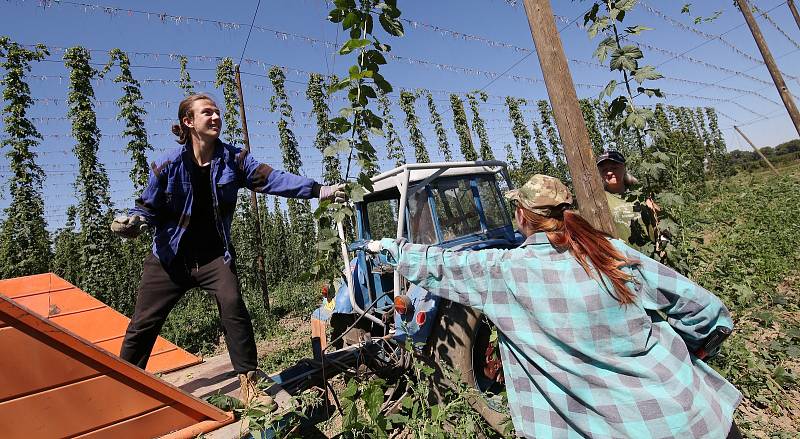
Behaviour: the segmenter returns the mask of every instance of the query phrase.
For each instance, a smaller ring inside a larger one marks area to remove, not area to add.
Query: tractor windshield
[[[369,232],[371,239],[380,239],[385,237],[392,238],[396,236],[397,230],[398,208],[399,200],[394,198],[389,199],[369,202],[367,205],[367,213],[369,224]]]
[[[427,245],[441,243],[476,234],[490,232],[510,225],[511,221],[494,175],[479,175],[437,179],[424,186],[411,186],[407,193],[406,235],[410,242]],[[373,239],[396,236],[399,201],[395,194],[384,194],[385,199],[375,199],[366,203],[366,212],[369,236]]]
[[[486,177],[479,177],[477,180],[477,186],[480,199],[486,222],[487,229],[492,230],[510,224],[510,219],[505,208],[503,200],[494,178]]]
[[[434,182],[430,185],[444,241],[448,241],[463,236],[481,232],[480,218],[469,180],[463,179],[449,179]]]

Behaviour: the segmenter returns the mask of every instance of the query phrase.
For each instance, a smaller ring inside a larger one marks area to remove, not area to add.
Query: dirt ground
[[[748,437],[769,439],[774,438],[800,438],[800,390],[794,389],[785,392],[786,408],[780,407],[767,407],[745,398],[737,410],[738,417],[736,422],[741,424],[743,432]],[[775,311],[775,320],[770,328],[757,330],[747,344],[749,349],[758,350],[760,346],[765,346],[778,338],[783,332],[788,323],[797,326],[800,322],[800,311]],[[777,291],[796,303],[800,300],[800,274],[795,274],[787,279],[778,286]],[[800,357],[783,359],[780,364],[784,369],[796,376],[800,375]]]

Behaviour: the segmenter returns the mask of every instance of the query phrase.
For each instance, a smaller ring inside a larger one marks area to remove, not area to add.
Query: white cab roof
[[[490,161],[450,162],[428,163],[417,163],[407,164],[386,172],[380,174],[372,178],[373,186],[373,193],[381,192],[388,189],[395,188],[402,183],[403,174],[407,171],[409,172],[409,183],[420,182],[437,174],[435,178],[451,176],[456,176],[482,174],[495,174],[504,171],[507,165],[504,161],[492,160]]]

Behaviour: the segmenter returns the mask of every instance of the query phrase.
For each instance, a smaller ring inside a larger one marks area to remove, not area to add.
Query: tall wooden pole
[[[800,15],[794,3],[794,0],[787,0],[787,3],[790,9],[796,23],[798,27],[799,30],[800,28]]]
[[[748,4],[747,0],[735,0],[744,17],[752,33],[756,43],[761,53],[765,63],[793,123],[799,135],[800,133],[800,114],[771,53]]]
[[[739,128],[739,127],[734,125],[734,129],[741,135],[757,154],[760,158],[764,160],[769,167],[775,174],[779,176],[779,174],[775,167],[771,163],[753,143]]]
[[[558,130],[564,146],[566,160],[571,174],[577,202],[582,216],[596,228],[610,234],[615,234],[612,217],[609,210],[603,184],[597,168],[588,133],[564,52],[558,31],[555,25],[555,18],[549,0],[524,0],[524,5],[555,119]]]
[[[254,225],[255,230],[254,245],[256,252],[256,259],[257,280],[260,288],[265,309],[269,311],[270,307],[267,278],[265,268],[265,253],[263,245],[258,202],[255,191],[251,191],[251,197],[250,197],[252,216],[251,220]],[[235,65],[235,76],[239,106],[241,117],[245,154],[250,154],[250,146],[245,107],[241,82],[239,65]]]

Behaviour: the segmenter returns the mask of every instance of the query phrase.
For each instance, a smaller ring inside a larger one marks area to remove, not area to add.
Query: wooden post
[[[799,29],[800,29],[800,15],[794,3],[794,0],[787,0],[787,3],[790,9],[796,23]]]
[[[793,123],[799,135],[800,133],[800,114],[771,53],[746,0],[735,0],[744,17],[752,33],[756,43],[761,53],[765,63]]]
[[[601,178],[597,168],[588,133],[564,52],[558,31],[555,25],[555,18],[549,0],[524,0],[524,5],[554,115],[555,121],[564,146],[566,159],[572,178],[576,199],[581,215],[596,228],[614,236],[615,231]]]
[[[261,290],[265,310],[270,310],[268,287],[265,268],[265,253],[263,245],[258,202],[256,192],[251,190],[251,197],[250,197],[252,216],[251,220],[255,227],[255,235],[254,244],[257,256],[256,265],[258,283]],[[239,106],[241,117],[245,154],[250,154],[250,146],[245,107],[241,82],[239,65],[235,65],[235,76]]]
[[[763,159],[776,175],[780,175],[776,169],[771,163],[761,152],[753,143],[739,128],[739,127],[734,125],[734,129],[739,133],[760,157],[762,159]]]

